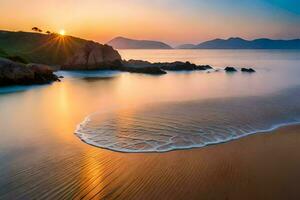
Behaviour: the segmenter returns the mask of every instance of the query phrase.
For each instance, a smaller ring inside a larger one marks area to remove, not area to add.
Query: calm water
[[[81,170],[88,166],[93,166],[93,156],[105,156],[106,150],[94,147],[81,141],[78,136],[84,141],[93,145],[117,151],[132,152],[165,151],[204,146],[208,144],[226,141],[259,131],[271,129],[279,125],[298,122],[300,118],[300,78],[300,51],[252,51],[240,50],[236,51],[224,50],[166,50],[162,51],[152,50],[125,50],[120,52],[125,59],[139,59],[153,61],[189,61],[199,64],[209,64],[216,68],[222,68],[228,65],[240,67],[254,67],[258,72],[254,74],[227,74],[222,71],[209,73],[203,72],[190,72],[170,73],[164,76],[153,76],[136,74],[109,72],[59,72],[67,77],[60,83],[35,87],[16,87],[2,88],[0,92],[0,163],[0,198],[8,198],[31,199],[37,196],[52,197],[60,197],[76,191],[84,185],[92,184],[92,178],[78,176],[88,173]],[[86,195],[92,190],[84,191]]]
[[[300,98],[297,86],[300,82],[298,78],[299,72],[299,51],[223,51],[183,50],[151,51],[129,50],[121,52],[126,59],[135,59],[148,60],[153,62],[166,61],[172,62],[176,60],[189,61],[199,64],[210,64],[219,70],[227,66],[253,67],[259,72],[255,74],[226,74],[222,71],[210,73],[200,72],[184,73],[171,73],[166,76],[158,77],[129,77],[125,84],[131,84],[128,88],[121,90],[125,91],[124,96],[134,97],[134,99],[120,102],[126,104],[109,111],[102,109],[87,117],[76,130],[76,134],[85,142],[95,146],[122,152],[162,152],[179,149],[185,149],[193,147],[199,147],[231,140],[260,131],[267,131],[284,124],[299,122],[300,116]]]

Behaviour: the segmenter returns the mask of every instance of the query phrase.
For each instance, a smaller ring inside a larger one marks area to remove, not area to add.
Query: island
[[[171,49],[173,48],[169,45],[165,43],[158,41],[145,40],[141,40],[131,39],[123,37],[117,37],[108,42],[106,43],[116,49]]]

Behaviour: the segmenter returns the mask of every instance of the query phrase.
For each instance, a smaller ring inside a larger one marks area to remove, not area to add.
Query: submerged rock
[[[252,73],[256,72],[254,69],[250,68],[242,68],[241,71],[244,72]]]
[[[50,83],[54,81],[59,81],[59,78],[53,73],[54,71],[49,66],[37,64],[29,64],[27,65],[9,60],[8,59],[0,58],[0,86],[11,85],[24,85],[39,84],[43,84]]]
[[[237,70],[233,67],[226,67],[224,70],[227,72],[237,72]]]

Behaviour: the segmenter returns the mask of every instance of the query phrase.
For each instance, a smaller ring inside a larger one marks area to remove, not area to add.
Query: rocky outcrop
[[[102,45],[91,41],[86,44],[81,48],[76,51],[75,54],[68,58],[66,62],[62,67],[63,70],[89,70],[104,69],[108,69],[116,67],[120,67],[119,66],[121,62],[121,57],[117,51],[115,50],[110,46],[106,45]]]
[[[233,67],[226,67],[224,70],[227,72],[237,72],[237,70]]]
[[[256,72],[254,69],[250,68],[243,68],[242,67],[241,72],[253,73]]]
[[[160,66],[161,69],[169,71],[190,71],[201,70],[205,70],[212,69],[212,67],[208,65],[199,65],[193,64],[189,62],[180,62],[176,61],[178,62],[166,63],[156,63],[154,64]]]
[[[54,71],[52,67],[46,65],[40,64],[36,64],[30,63],[32,64],[27,64],[26,67],[30,70],[34,72],[34,82],[37,83],[43,84],[44,83],[50,83],[54,81],[60,81],[60,79],[58,78],[62,78],[64,77],[57,77],[54,73]]]
[[[138,68],[136,67],[124,67],[126,66],[122,67],[120,71],[123,71],[133,73],[139,73],[155,75],[161,75],[166,74],[168,73],[164,71],[158,67],[151,67],[153,66],[145,67]]]
[[[148,62],[149,61],[135,60],[129,60],[127,61],[123,61],[123,67],[130,68],[134,68],[138,70],[141,70],[145,68],[151,68],[155,69],[155,68],[159,69],[163,71],[186,71],[205,70],[212,69],[212,67],[208,65],[196,65],[189,62],[182,62],[178,61],[174,62],[154,63]]]
[[[14,62],[10,60],[2,58],[0,58],[0,86],[13,85],[24,85],[39,84],[43,84],[50,83],[54,81],[59,81],[59,78],[54,74],[52,69],[49,66],[37,64],[30,64],[26,65],[21,63]]]
[[[147,61],[139,60],[135,60],[131,59],[127,61],[125,60],[123,60],[122,64],[124,67],[128,67],[141,68],[153,66],[153,63]]]

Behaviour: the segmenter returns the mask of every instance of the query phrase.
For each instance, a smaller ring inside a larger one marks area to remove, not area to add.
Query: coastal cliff
[[[0,58],[0,86],[15,85],[22,85],[41,84],[45,84],[50,83],[55,81],[59,81],[59,78],[52,72],[54,72],[52,68],[46,65],[36,64],[27,64],[27,65],[9,60],[8,59]]]
[[[110,46],[97,43],[91,41],[91,42],[86,43],[83,47],[78,49],[75,53],[68,58],[67,59],[66,63],[62,65],[61,69],[66,70],[87,70],[104,69],[108,69],[114,67],[118,67],[118,65],[121,65],[121,59],[122,61],[120,54]]]

